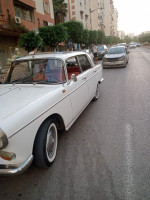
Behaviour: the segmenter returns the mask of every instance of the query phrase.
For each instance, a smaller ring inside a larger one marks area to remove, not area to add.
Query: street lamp
[[[92,24],[91,13],[92,13],[97,10],[101,9],[101,10],[105,8],[100,7],[102,8],[97,8],[93,10],[90,8],[89,10],[90,14],[90,18],[91,28],[92,31]]]

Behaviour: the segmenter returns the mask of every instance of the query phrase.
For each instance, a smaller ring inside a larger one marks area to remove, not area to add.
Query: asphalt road
[[[66,131],[59,136],[59,143],[57,157],[50,169],[46,170],[41,170],[32,165],[28,171],[21,175],[13,177],[0,177],[0,200],[150,200],[150,55],[150,49],[143,48],[139,48],[130,50],[129,59],[129,63],[126,68],[108,69],[103,69],[104,81],[100,88],[100,97],[97,102],[91,102],[75,123],[66,134]]]

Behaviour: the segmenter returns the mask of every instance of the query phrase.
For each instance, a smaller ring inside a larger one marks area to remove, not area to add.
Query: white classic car
[[[97,100],[99,96],[99,84],[103,81],[102,72],[102,67],[100,64],[95,66],[88,54],[81,52],[68,52],[70,53],[54,54],[47,53],[43,54],[30,55],[26,57],[20,58],[12,62],[11,67],[4,82],[0,86],[0,174],[17,174],[23,172],[31,164],[33,159],[38,167],[49,167],[56,157],[58,138],[57,134],[59,130],[68,130],[80,114],[92,99]]]

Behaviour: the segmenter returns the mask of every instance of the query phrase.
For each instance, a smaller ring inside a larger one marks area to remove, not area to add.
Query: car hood
[[[34,102],[35,101],[48,93],[52,92],[54,90],[58,87],[60,87],[60,85],[19,85],[0,85],[0,122],[7,117],[11,115],[21,109]]]
[[[121,54],[105,54],[105,58],[119,58],[123,56],[125,56],[125,54],[123,53],[119,53]]]

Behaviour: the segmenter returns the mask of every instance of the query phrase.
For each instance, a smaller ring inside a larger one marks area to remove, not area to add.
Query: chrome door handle
[[[81,80],[86,80],[86,77],[85,77]]]
[[[98,71],[95,70],[92,72],[96,73]]]

